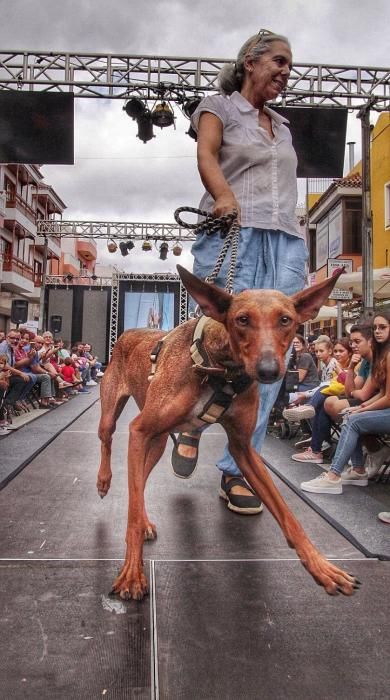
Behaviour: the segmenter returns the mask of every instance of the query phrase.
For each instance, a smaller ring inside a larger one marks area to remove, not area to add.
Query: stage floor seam
[[[248,563],[271,562],[294,562],[301,563],[299,557],[292,557],[290,558],[277,558],[223,559],[192,559],[187,559],[183,558],[175,559],[145,558],[145,560],[154,564],[159,563],[205,563]],[[39,562],[43,563],[48,562],[97,562],[101,561],[108,562],[124,562],[123,558],[16,558],[8,557],[6,558],[0,558],[0,562]],[[359,561],[376,562],[380,559],[371,557],[366,559],[351,557],[329,557],[325,557],[330,561]]]

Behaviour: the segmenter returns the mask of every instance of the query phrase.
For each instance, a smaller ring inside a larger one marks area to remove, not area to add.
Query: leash
[[[233,294],[233,287],[238,251],[238,247],[240,226],[237,221],[237,211],[233,210],[232,214],[227,214],[217,218],[213,217],[209,212],[190,207],[179,207],[174,213],[174,218],[179,225],[184,228],[194,230],[195,234],[204,232],[208,235],[212,235],[219,232],[224,243],[218,257],[213,270],[210,275],[206,277],[206,282],[213,284],[217,278],[220,271],[228,250],[231,246],[230,262],[227,275],[225,288],[228,293]],[[182,221],[180,214],[186,212],[194,213],[205,218],[202,222],[196,224],[192,224]]]

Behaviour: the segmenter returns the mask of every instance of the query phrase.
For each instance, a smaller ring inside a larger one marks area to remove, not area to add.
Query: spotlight
[[[125,241],[121,241],[119,244],[119,248],[122,255],[122,256],[126,256],[128,255],[127,244]]]
[[[94,274],[91,276],[91,280],[95,282],[96,280],[97,282],[98,277]]]
[[[142,246],[142,250],[147,252],[152,250],[152,246],[149,240],[144,240]]]
[[[71,282],[73,279],[73,275],[72,273],[68,273],[65,278],[68,282]]]
[[[185,114],[190,119],[192,115],[195,111],[199,104],[203,98],[200,96],[194,96],[187,99],[183,105],[183,110]]]
[[[128,116],[134,119],[138,119],[145,113],[146,109],[145,103],[140,99],[136,97],[131,97],[123,108]]]
[[[129,241],[121,241],[119,244],[120,251],[122,255],[123,256],[127,256],[129,251],[133,249],[134,248],[134,244],[132,240],[127,240]]]
[[[182,245],[178,242],[176,242],[173,247],[172,250],[173,255],[176,256],[180,256],[182,252]]]
[[[155,106],[152,113],[152,120],[153,124],[161,128],[168,127],[174,124],[174,116],[173,111],[169,104],[163,101]]]
[[[138,133],[137,135],[139,139],[145,143],[150,140],[154,137],[153,130],[152,116],[150,110],[146,110],[137,120],[138,128]]]
[[[164,261],[167,259],[168,250],[169,250],[167,242],[163,241],[160,246],[159,250],[160,252],[159,258]]]
[[[117,245],[115,241],[114,240],[110,240],[107,244],[108,251],[111,253],[115,253],[117,250]]]

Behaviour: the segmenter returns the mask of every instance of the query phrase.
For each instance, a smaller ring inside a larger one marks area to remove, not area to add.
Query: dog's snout
[[[258,360],[256,368],[257,370],[258,381],[262,383],[272,383],[276,381],[280,378],[280,373],[281,369],[278,361],[272,353],[264,353],[262,357]]]

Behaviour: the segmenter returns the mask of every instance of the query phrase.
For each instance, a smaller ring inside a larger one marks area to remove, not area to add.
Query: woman
[[[294,368],[298,373],[299,380],[298,387],[298,391],[301,392],[315,388],[319,386],[320,382],[317,368],[312,356],[307,350],[305,341],[302,335],[297,334],[293,340],[293,351],[295,355]]]
[[[331,431],[332,421],[325,409],[325,402],[332,390],[332,381],[328,387],[318,390],[311,398],[309,405],[314,413],[310,416],[312,433],[310,446],[302,452],[292,455],[293,460],[299,462],[310,462],[322,464],[324,460],[323,457],[322,446],[324,442],[331,443]],[[347,376],[347,370],[351,359],[352,351],[349,342],[347,338],[341,338],[336,340],[333,349],[333,356],[337,363],[337,368],[334,372],[333,392],[342,390]]]
[[[247,40],[240,50],[235,63],[226,65],[219,76],[220,94],[205,97],[192,117],[191,124],[197,135],[198,170],[206,191],[200,203],[200,209],[209,211],[216,217],[237,212],[240,229],[238,253],[234,284],[235,292],[248,288],[277,289],[290,296],[304,287],[307,253],[305,243],[298,230],[295,212],[297,193],[296,171],[297,161],[286,119],[266,106],[267,101],[275,100],[286,86],[292,66],[291,48],[287,38],[262,30]],[[226,500],[230,509],[243,514],[259,513],[263,506],[243,478],[229,451],[225,451],[217,466],[222,472],[220,496]],[[192,248],[194,259],[193,273],[203,279],[212,272],[223,244],[220,235],[201,232]],[[179,435],[172,457],[172,465],[176,474],[182,477],[190,476],[196,464],[200,433]],[[269,414],[279,391],[280,383],[260,387],[261,405],[252,445],[260,452],[266,430]],[[215,284],[225,287],[228,264],[226,259]]]
[[[390,312],[384,311],[375,315],[373,323],[373,338],[372,342],[373,356],[373,362],[371,375],[360,391],[354,391],[354,397],[362,399],[362,403],[358,406],[347,409],[346,418],[342,428],[337,448],[329,472],[325,472],[315,479],[301,484],[302,490],[317,493],[326,493],[341,494],[344,485],[368,486],[368,475],[363,465],[364,458],[362,449],[361,436],[369,434],[390,434]],[[352,466],[343,473],[344,466],[348,463],[350,458]]]

